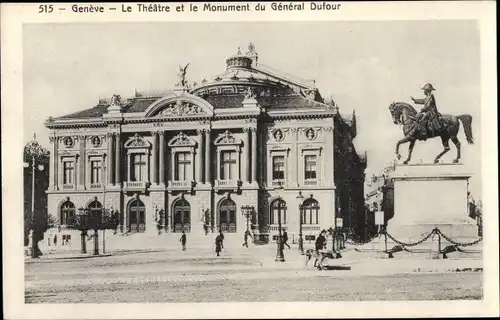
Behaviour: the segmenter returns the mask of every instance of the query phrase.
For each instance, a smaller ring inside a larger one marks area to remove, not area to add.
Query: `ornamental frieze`
[[[181,100],[178,100],[174,103],[168,104],[156,115],[161,116],[180,116],[201,115],[206,115],[202,107],[197,105],[186,102],[182,102]]]
[[[219,135],[219,136],[214,142],[215,145],[228,145],[241,144],[242,142],[241,140],[237,138],[228,130],[226,130],[223,134]]]

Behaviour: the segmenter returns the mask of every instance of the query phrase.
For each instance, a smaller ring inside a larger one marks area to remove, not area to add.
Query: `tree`
[[[81,253],[87,253],[86,248],[86,238],[89,230],[94,230],[93,238],[94,240],[94,255],[99,255],[99,251],[98,230],[114,230],[115,232],[119,224],[119,215],[118,211],[103,210],[99,211],[82,208],[79,208],[77,216],[74,222],[74,224],[70,225],[70,228],[81,231]]]
[[[49,183],[49,162],[50,156],[49,152],[36,141],[36,137],[34,134],[34,139],[26,144],[23,151],[23,157],[24,167],[23,171],[24,193],[24,241],[26,246],[29,242],[29,237],[30,231],[33,231],[32,237],[32,257],[37,258],[41,253],[37,243],[43,239],[45,231],[56,224],[55,218],[49,215],[47,211],[47,197],[46,193]]]

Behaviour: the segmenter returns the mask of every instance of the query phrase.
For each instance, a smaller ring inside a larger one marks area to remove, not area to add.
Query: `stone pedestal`
[[[415,243],[424,237],[437,227],[447,236],[457,242],[470,242],[478,239],[478,228],[475,220],[468,217],[468,181],[471,176],[461,164],[446,165],[439,164],[435,165],[405,165],[397,166],[391,177],[394,184],[394,217],[388,221],[387,232],[399,241],[406,243]],[[427,248],[433,250],[436,246],[435,241],[439,237],[435,236],[415,248]],[[442,248],[449,244],[446,240],[442,239]]]

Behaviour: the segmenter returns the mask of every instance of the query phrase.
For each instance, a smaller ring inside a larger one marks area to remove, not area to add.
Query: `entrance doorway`
[[[174,233],[179,233],[183,231],[190,232],[191,227],[190,222],[190,206],[189,202],[184,199],[179,199],[174,205],[173,211],[174,215],[172,228]]]
[[[137,199],[130,202],[129,207],[128,213],[129,221],[129,232],[133,233],[137,232],[144,233],[146,228],[145,219],[145,208],[144,204],[141,200]]]
[[[236,205],[234,201],[230,199],[224,199],[220,204],[218,214],[219,228],[222,232],[231,233],[236,233]]]

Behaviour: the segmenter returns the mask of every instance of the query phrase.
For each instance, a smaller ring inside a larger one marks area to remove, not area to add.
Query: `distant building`
[[[157,93],[134,92],[132,97],[123,99],[116,95],[109,99],[101,99],[97,105],[89,109],[47,120],[52,145],[50,163],[50,184],[47,191],[49,212],[56,212],[63,228],[74,220],[78,207],[93,210],[112,207],[120,212],[120,231],[131,233],[157,233],[157,226],[167,232],[178,233],[183,231],[204,236],[206,226],[211,231],[242,234],[247,228],[247,222],[242,212],[242,206],[252,206],[255,210],[249,219],[248,226],[256,234],[277,235],[279,219],[292,238],[299,232],[299,204],[303,204],[303,229],[305,235],[315,235],[334,224],[335,213],[344,218],[344,225],[358,230],[362,224],[364,171],[367,157],[357,155],[352,143],[356,135],[356,116],[349,121],[340,116],[333,103],[326,103],[314,85],[278,73],[260,63],[256,67],[257,55],[254,45],[250,45],[248,51],[226,58],[226,71],[208,80],[191,85],[186,82],[186,67],[179,69],[179,83],[173,90]]]

